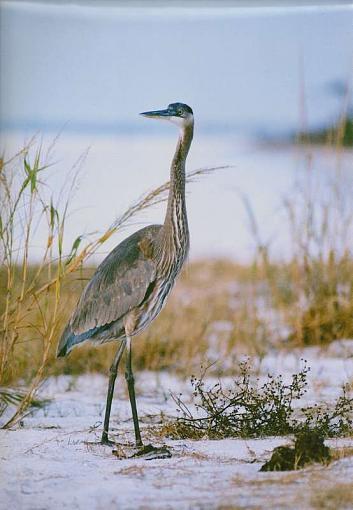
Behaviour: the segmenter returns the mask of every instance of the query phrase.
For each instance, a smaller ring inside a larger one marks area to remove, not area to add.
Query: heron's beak
[[[165,119],[171,116],[171,114],[168,109],[164,109],[166,110],[151,111],[145,112],[139,114],[148,118]]]

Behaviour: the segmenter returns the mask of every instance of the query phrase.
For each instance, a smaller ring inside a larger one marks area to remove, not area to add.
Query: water
[[[313,147],[308,150],[292,146],[262,146],[249,140],[230,136],[196,135],[188,159],[188,170],[211,166],[230,165],[227,169],[217,171],[187,185],[187,202],[191,239],[191,257],[226,256],[239,260],[248,260],[253,256],[256,244],[242,197],[246,196],[250,202],[258,224],[260,242],[270,242],[274,254],[279,257],[288,255],[291,249],[287,222],[283,209],[283,198],[297,194],[293,186],[298,182],[317,199],[324,195],[325,183],[335,180],[339,168],[349,200],[353,189],[353,151],[347,150],[337,153],[326,148]],[[54,164],[49,173],[48,185],[57,195],[66,182],[68,173],[81,155],[85,154],[71,206],[66,231],[66,251],[70,248],[74,239],[80,234],[101,231],[107,226],[143,193],[152,189],[168,179],[170,162],[174,149],[177,134],[172,125],[166,137],[141,135],[111,136],[63,135],[56,141],[49,160]],[[163,222],[166,204],[161,204],[139,216],[133,225],[105,245],[97,260],[122,238],[145,224]],[[10,133],[3,139],[8,155],[20,147],[25,135]],[[44,149],[51,145],[53,137],[49,135],[42,139]],[[43,234],[38,231],[36,244],[44,242]],[[32,253],[39,253],[38,248]]]

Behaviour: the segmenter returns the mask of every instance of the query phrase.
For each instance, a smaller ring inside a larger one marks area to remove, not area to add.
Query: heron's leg
[[[143,446],[139,425],[136,403],[134,383],[134,378],[132,370],[132,358],[131,341],[131,337],[127,336],[127,350],[126,369],[125,376],[127,383],[129,395],[132,411],[134,425],[136,445],[137,447]]]
[[[126,339],[124,338],[121,343],[117,351],[112,364],[110,368],[110,372],[108,390],[107,397],[105,414],[103,431],[101,441],[102,444],[110,444],[108,437],[111,408],[112,401],[114,390],[115,382],[117,374],[119,364],[125,348],[126,344]]]

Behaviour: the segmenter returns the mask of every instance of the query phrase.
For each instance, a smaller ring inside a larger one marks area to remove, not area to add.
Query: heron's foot
[[[172,456],[171,452],[165,445],[161,447],[156,447],[150,444],[146,445],[140,446],[137,452],[133,454],[130,458],[142,458],[146,460],[150,460],[159,459],[169,458]]]
[[[107,435],[103,433],[100,443],[101,445],[108,446],[114,446],[115,443],[109,439]]]

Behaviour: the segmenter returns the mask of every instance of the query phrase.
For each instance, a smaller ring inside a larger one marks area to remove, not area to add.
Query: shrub
[[[234,379],[230,387],[224,388],[221,381],[208,388],[204,370],[199,378],[191,377],[194,410],[182,400],[182,395],[172,395],[179,415],[176,420],[165,424],[162,429],[165,434],[174,438],[187,438],[198,439],[202,438],[219,439],[229,437],[258,437],[278,435],[298,434],[312,429],[323,436],[334,436],[350,434],[353,430],[353,398],[349,397],[345,388],[333,407],[325,406],[304,407],[296,411],[294,403],[299,401],[307,391],[307,377],[309,369],[305,362],[300,372],[293,374],[290,383],[283,382],[282,376],[268,375],[266,381],[261,384],[253,378],[249,362],[242,362],[240,366],[240,375]]]

